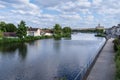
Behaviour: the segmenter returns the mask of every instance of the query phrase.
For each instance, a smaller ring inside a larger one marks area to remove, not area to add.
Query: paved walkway
[[[90,73],[87,79],[88,80],[114,80],[115,74],[115,68],[114,57],[114,53],[115,55],[113,48],[113,42],[112,44],[113,39],[109,39],[101,52],[97,60]]]

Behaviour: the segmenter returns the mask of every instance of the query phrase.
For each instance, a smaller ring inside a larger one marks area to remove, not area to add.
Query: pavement
[[[105,45],[98,58],[90,73],[87,78],[87,80],[115,80],[115,66],[114,57],[115,53],[113,49],[113,42],[112,44],[113,39],[109,39]]]

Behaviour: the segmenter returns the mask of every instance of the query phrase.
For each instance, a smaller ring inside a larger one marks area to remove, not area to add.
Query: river
[[[70,38],[65,38],[60,40],[48,39],[39,40],[27,43],[20,43],[8,44],[0,45],[0,80],[77,80],[77,78],[82,70],[84,69],[89,62],[90,61],[94,59],[94,58],[105,42],[105,38],[97,37],[94,36],[94,34],[80,33],[75,33],[77,34],[72,34],[72,37]]]

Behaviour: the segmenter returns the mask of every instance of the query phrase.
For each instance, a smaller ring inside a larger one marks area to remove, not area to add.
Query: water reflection
[[[15,53],[18,49],[18,52],[21,58],[24,59],[26,58],[27,54],[27,44],[23,43],[11,43],[7,44],[1,44],[0,47],[0,53],[4,55],[11,54],[15,54]]]
[[[56,53],[59,53],[60,51],[61,45],[61,41],[55,41],[53,46],[55,49]]]
[[[27,43],[20,43],[8,44],[0,45],[0,80],[65,80],[63,79],[70,80],[74,80],[74,79],[78,73],[82,70],[85,64],[89,61],[92,56],[96,55],[99,48],[100,44],[104,42],[104,39],[102,38],[97,38],[92,34],[73,34],[71,38],[67,39],[63,39],[59,40],[50,39],[38,40],[33,42]]]
[[[27,45],[23,43],[21,45],[20,43],[18,49],[20,57],[23,59],[25,59],[27,55]]]

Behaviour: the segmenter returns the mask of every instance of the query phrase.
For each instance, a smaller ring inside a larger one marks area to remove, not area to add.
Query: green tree
[[[96,29],[97,34],[101,34],[105,31],[103,29]]]
[[[3,37],[3,33],[0,29],[0,38]]]
[[[70,27],[64,27],[63,30],[63,37],[70,37],[71,35],[72,30],[71,29]]]
[[[56,39],[60,39],[62,36],[62,29],[60,25],[59,24],[55,24],[54,29],[53,27],[54,38]]]
[[[6,26],[6,32],[15,32],[17,29],[15,25],[11,23],[8,23]]]
[[[55,24],[54,29],[53,30],[55,35],[61,35],[62,33],[62,29],[60,25],[59,24]]]
[[[1,23],[0,21],[0,30],[4,32],[6,32],[6,23],[2,21]]]
[[[72,31],[70,27],[64,27],[63,29],[63,33],[70,33],[70,35]]]
[[[26,25],[24,21],[21,21],[19,25],[18,23],[18,26],[17,33],[16,33],[19,38],[24,38],[25,37],[27,33],[27,29]]]

